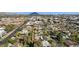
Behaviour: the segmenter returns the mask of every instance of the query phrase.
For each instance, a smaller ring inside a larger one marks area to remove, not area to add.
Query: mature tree
[[[15,27],[15,25],[12,24],[4,26],[7,28],[5,30],[8,32],[12,31]]]

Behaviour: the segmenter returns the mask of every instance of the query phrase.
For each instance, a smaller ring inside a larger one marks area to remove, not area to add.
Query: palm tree
[[[66,40],[62,37],[61,32],[57,35],[59,41],[62,46],[64,46],[64,41]]]

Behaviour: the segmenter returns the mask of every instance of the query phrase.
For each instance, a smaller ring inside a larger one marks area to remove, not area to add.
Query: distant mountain
[[[39,15],[39,13],[35,12],[34,12],[29,15]]]

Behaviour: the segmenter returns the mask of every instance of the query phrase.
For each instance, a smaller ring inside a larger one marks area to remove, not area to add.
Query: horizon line
[[[35,12],[39,14],[45,14],[43,15],[47,14],[49,15],[56,14],[79,14],[79,12]],[[16,12],[16,14],[26,14],[24,15],[29,14],[34,13],[32,12]]]

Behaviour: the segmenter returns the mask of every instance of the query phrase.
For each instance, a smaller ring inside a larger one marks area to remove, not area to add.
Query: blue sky
[[[79,12],[38,12],[36,13],[43,14],[79,14]],[[29,14],[33,12],[31,12],[15,12],[18,14]]]

